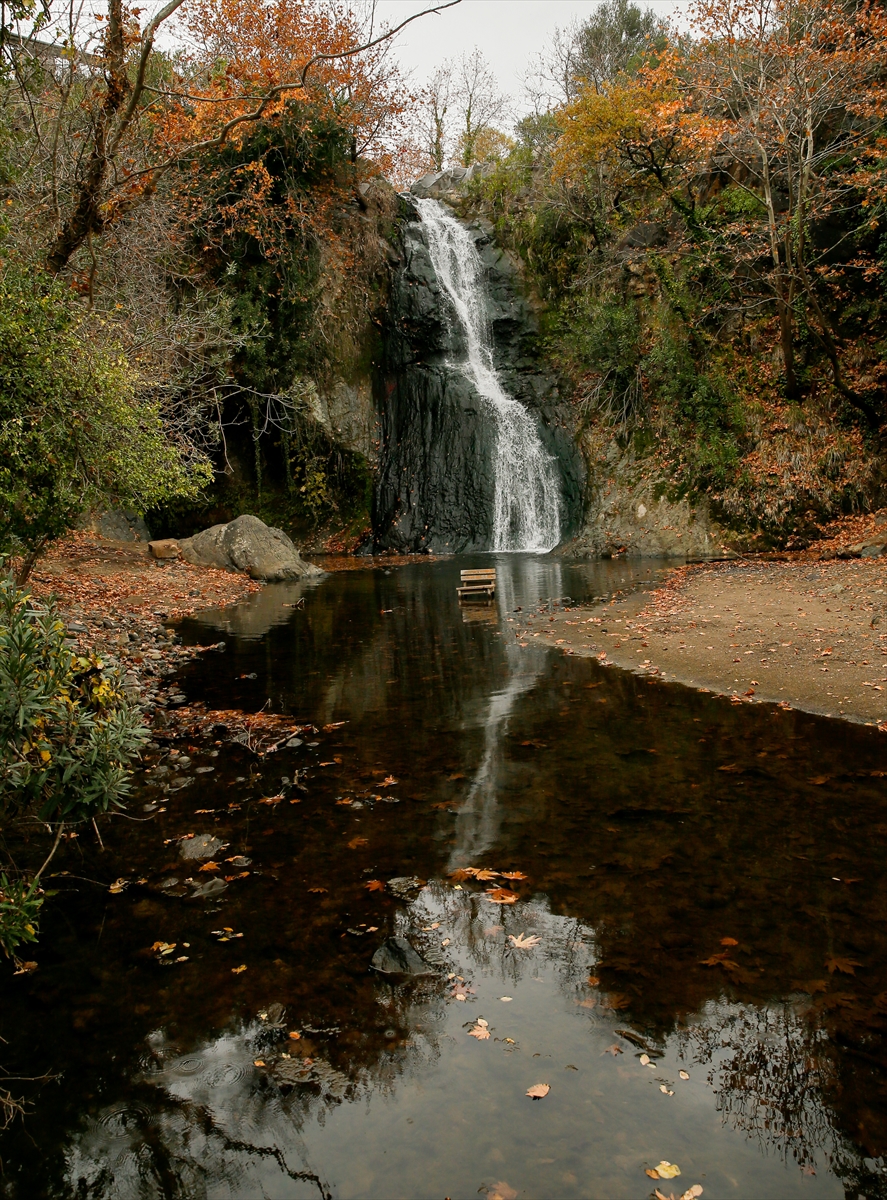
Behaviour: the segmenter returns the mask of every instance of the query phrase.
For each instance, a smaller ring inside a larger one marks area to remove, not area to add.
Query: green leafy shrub
[[[56,824],[58,837],[65,824],[82,822],[121,803],[129,791],[131,765],[149,736],[137,708],[128,701],[117,679],[96,656],[77,656],[65,642],[65,628],[53,605],[40,606],[8,576],[0,580],[0,819],[4,826],[23,815]],[[0,947],[10,956],[21,943],[35,940],[38,912],[43,900],[38,875],[30,880],[0,877]]]
[[[141,512],[173,496],[195,496],[212,474],[201,455],[183,450],[166,429],[157,404],[138,399],[135,377],[124,357],[106,345],[67,289],[44,276],[7,263],[0,275],[0,554],[24,554],[21,583],[45,543],[69,530],[86,508],[114,503]]]

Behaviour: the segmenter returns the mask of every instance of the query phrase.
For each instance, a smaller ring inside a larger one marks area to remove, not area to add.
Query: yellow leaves
[[[238,975],[246,971],[247,967],[244,963],[239,966],[231,969],[231,973]]]

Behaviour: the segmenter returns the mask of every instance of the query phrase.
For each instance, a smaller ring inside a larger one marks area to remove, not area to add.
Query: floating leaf
[[[473,877],[474,873],[471,869],[457,869],[450,873],[449,877],[453,880],[459,882],[466,880]]]
[[[349,849],[356,849],[368,845],[368,838],[357,836],[350,840],[347,844]]]
[[[602,1053],[610,1054],[615,1057],[620,1054],[624,1053],[623,1049],[617,1044],[613,1044]]]
[[[724,946],[730,946],[728,947],[736,946],[740,943],[734,938],[730,937],[725,937],[720,940],[720,944]]]
[[[491,881],[498,877],[499,873],[490,869],[482,869],[475,872],[475,877],[478,881],[485,882]]]
[[[518,881],[525,880],[529,877],[525,873],[518,871],[512,872],[501,872],[499,873],[502,878],[513,881]]]
[[[313,887],[308,889],[309,893],[316,894],[320,894],[327,893],[328,889],[324,887]]]
[[[485,893],[486,899],[493,903],[502,904],[514,904],[519,898],[518,894],[507,889],[503,888],[497,888]]]
[[[864,965],[860,962],[849,958],[836,956],[825,959],[825,965],[830,974],[834,974],[837,971],[846,974],[851,975],[855,974],[855,967]]]
[[[244,973],[247,969],[247,965],[243,964],[237,967],[232,968],[232,973],[237,974]]]
[[[487,1200],[517,1200],[518,1192],[504,1181],[499,1181],[486,1190]]]
[[[690,1079],[690,1076],[688,1072],[684,1070],[680,1070],[679,1075],[682,1080],[686,1081]]]
[[[384,881],[373,879],[364,884],[365,889],[372,892],[379,891],[384,891],[386,886]]]
[[[533,935],[527,935],[522,933],[517,935],[509,935],[509,939],[512,943],[514,947],[522,949],[531,949],[540,943],[540,937]]]
[[[669,1179],[679,1176],[681,1173],[680,1168],[675,1164],[670,1163],[666,1160],[663,1160],[657,1164],[655,1169],[658,1171],[660,1178]]]
[[[657,1180],[660,1178],[658,1171],[654,1168],[645,1168],[645,1174],[652,1179]]]
[[[640,1064],[646,1066],[651,1064],[651,1060],[649,1056],[645,1053],[640,1055],[639,1060]]]
[[[478,1023],[469,1030],[469,1035],[479,1040],[488,1040],[491,1036],[491,1035],[487,1027]]]
[[[210,861],[205,863],[198,868],[198,872],[208,872],[219,871],[220,867],[218,863]]]
[[[544,1083],[540,1083],[530,1087],[525,1094],[534,1100],[540,1099],[546,1097],[550,1091],[550,1085]]]
[[[513,997],[507,996],[503,996],[499,998],[501,1002],[512,1002]]]

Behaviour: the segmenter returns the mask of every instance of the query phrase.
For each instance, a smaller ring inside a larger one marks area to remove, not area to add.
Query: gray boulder
[[[302,560],[296,547],[289,537],[279,529],[269,527],[256,516],[245,514],[224,525],[216,525],[189,538],[179,540],[179,548],[185,561],[193,565],[246,572],[253,579],[276,582],[299,579],[324,573],[318,567]]]
[[[380,973],[418,976],[434,974],[434,969],[425,961],[404,937],[390,937],[376,950],[371,961],[371,967]]]

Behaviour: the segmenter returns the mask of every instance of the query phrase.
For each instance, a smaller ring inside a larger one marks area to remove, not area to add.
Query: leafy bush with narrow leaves
[[[78,656],[65,641],[65,627],[53,605],[41,606],[7,577],[0,582],[0,814],[5,820],[30,809],[43,821],[80,822],[119,803],[129,790],[130,765],[148,736],[137,708],[124,695],[118,678],[110,673],[99,658]]]
[[[149,736],[137,708],[125,697],[118,678],[95,656],[78,656],[66,642],[64,625],[53,604],[40,605],[8,576],[0,579],[0,820],[4,824],[26,814],[57,825],[81,822],[122,803],[130,787],[131,764]],[[19,945],[36,940],[38,915],[44,897],[37,876],[31,879],[10,879],[0,874],[0,948],[11,957]]]

